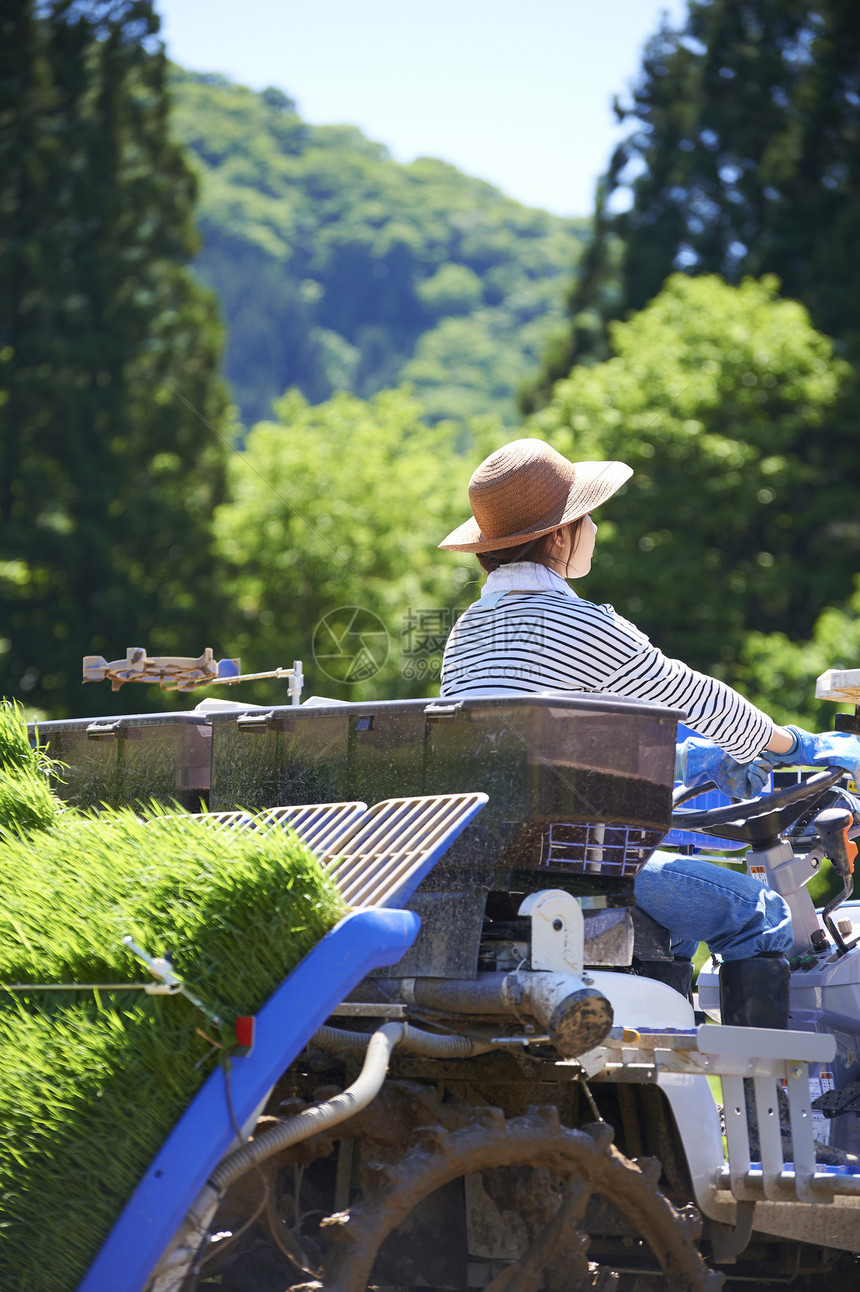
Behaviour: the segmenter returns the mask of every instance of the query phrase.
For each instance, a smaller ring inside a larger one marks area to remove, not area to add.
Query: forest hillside
[[[257,94],[220,76],[171,69],[172,129],[200,178],[198,221],[204,243],[194,267],[219,299],[227,331],[224,370],[246,426],[271,415],[272,401],[294,386],[313,404],[343,390],[365,398],[405,381],[411,383],[430,421],[490,412],[515,425],[517,388],[535,373],[552,334],[563,325],[564,296],[590,227],[587,219],[567,219],[525,207],[442,161],[426,158],[402,166],[352,125],[313,126],[302,121],[292,100],[275,88]]]

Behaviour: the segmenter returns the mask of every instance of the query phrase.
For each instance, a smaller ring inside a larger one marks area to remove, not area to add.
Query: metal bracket
[[[708,1220],[708,1232],[711,1242],[713,1258],[717,1264],[728,1264],[735,1263],[737,1257],[746,1249],[750,1242],[755,1205],[753,1201],[737,1201],[736,1206],[736,1224],[732,1226],[713,1220]]]
[[[161,994],[170,995],[182,994],[214,1024],[220,1027],[222,1019],[193,992],[187,986],[183,981],[174,974],[171,961],[165,957],[152,957],[135,943],[131,935],[124,935],[121,942],[146,966],[158,981],[146,988],[147,993],[155,995]]]
[[[448,703],[434,702],[427,706],[424,710],[425,719],[429,722],[439,722],[452,720],[463,711],[463,700],[456,700]],[[468,712],[464,715],[468,718]]]
[[[576,899],[565,891],[549,889],[528,895],[519,907],[519,916],[531,916],[531,971],[545,971],[582,976],[584,964],[584,918],[582,910]]]
[[[212,648],[206,648],[200,657],[149,657],[144,647],[134,647],[127,650],[125,659],[109,662],[100,656],[91,655],[83,657],[83,682],[110,680],[114,692],[127,682],[152,683],[160,685],[162,689],[192,692],[198,687],[215,683],[228,685],[272,677],[289,679],[289,695],[293,705],[299,704],[303,681],[301,661],[295,660],[292,669],[280,667],[260,673],[241,674],[239,658],[215,660]]]
[[[122,720],[118,718],[92,722],[86,728],[86,736],[88,740],[111,742],[127,736],[127,731],[122,726]]]

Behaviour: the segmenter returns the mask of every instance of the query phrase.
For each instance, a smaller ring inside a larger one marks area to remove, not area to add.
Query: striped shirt
[[[749,762],[763,750],[775,729],[771,719],[727,685],[662,654],[643,633],[608,605],[598,605],[580,598],[563,579],[545,566],[526,562],[504,566],[488,576],[480,600],[469,607],[452,628],[444,653],[441,676],[442,697],[552,691],[609,693],[685,710],[687,724],[702,736],[713,741],[741,763]]]

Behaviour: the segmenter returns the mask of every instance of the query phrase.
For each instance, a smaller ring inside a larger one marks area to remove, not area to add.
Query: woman
[[[446,644],[441,677],[442,696],[558,691],[593,691],[646,700],[685,710],[687,724],[704,739],[690,739],[678,748],[676,776],[691,787],[711,780],[732,797],[751,797],[762,788],[771,765],[787,762],[835,764],[860,773],[860,740],[840,733],[822,737],[780,726],[730,687],[662,654],[636,627],[609,607],[581,599],[566,582],[588,574],[598,530],[589,513],[613,495],[633,473],[621,462],[571,463],[542,441],[522,438],[493,453],[475,470],[468,489],[473,516],[438,545],[443,549],[475,553],[487,577],[480,599],[457,621]],[[716,866],[703,859],[658,853],[636,877],[637,904],[670,931],[675,957],[687,961],[702,940],[726,962],[720,979],[744,981],[739,997],[760,996],[770,1017],[777,997],[780,1020],[758,1025],[786,1026],[788,967],[783,955],[792,944],[790,913],[782,897],[745,875]]]

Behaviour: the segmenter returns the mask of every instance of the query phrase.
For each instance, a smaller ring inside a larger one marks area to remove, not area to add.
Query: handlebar
[[[751,800],[742,800],[724,807],[689,811],[672,812],[672,828],[691,829],[741,823],[759,817],[763,817],[816,797],[838,782],[845,774],[843,769],[837,768],[818,773],[806,781]],[[706,787],[696,787],[698,794]]]

